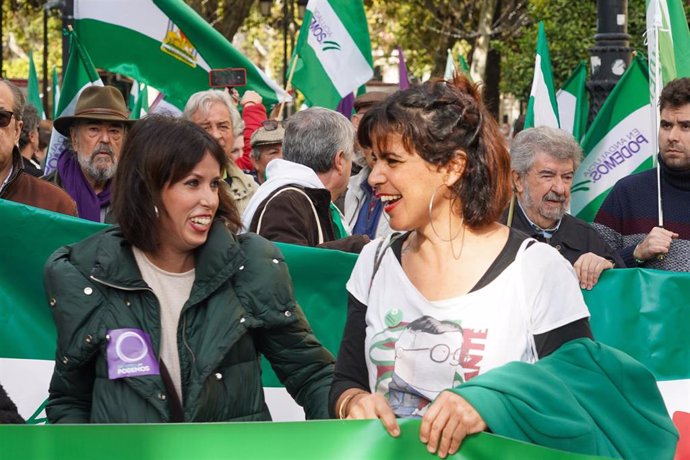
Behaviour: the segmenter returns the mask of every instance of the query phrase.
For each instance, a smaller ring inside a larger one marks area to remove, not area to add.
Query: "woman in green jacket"
[[[122,151],[113,189],[112,210],[119,224],[81,242],[58,249],[46,263],[45,282],[58,333],[56,364],[51,384],[47,413],[50,423],[210,422],[271,420],[262,389],[260,354],[267,358],[290,394],[305,410],[307,419],[328,418],[327,402],[334,357],[317,341],[293,296],[290,278],[281,253],[274,245],[255,235],[234,236],[241,222],[234,204],[223,188],[222,174],[228,164],[222,149],[205,131],[189,121],[153,116],[139,121],[131,130]]]

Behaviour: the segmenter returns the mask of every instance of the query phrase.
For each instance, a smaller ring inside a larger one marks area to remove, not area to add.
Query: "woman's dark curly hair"
[[[461,178],[450,188],[461,205],[460,211],[466,224],[473,228],[481,227],[497,220],[509,201],[511,193],[510,180],[510,157],[497,124],[482,102],[477,85],[472,84],[463,76],[458,76],[452,81],[434,80],[394,94],[368,111],[361,120],[358,131],[358,141],[364,148],[372,148],[375,152],[385,150],[390,134],[401,135],[404,147],[410,152],[417,152],[425,161],[440,167],[446,165],[459,154],[466,157],[465,168]]]

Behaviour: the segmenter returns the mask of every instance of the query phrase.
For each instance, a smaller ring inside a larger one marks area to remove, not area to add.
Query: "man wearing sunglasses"
[[[64,191],[55,186],[30,175],[24,171],[22,157],[17,145],[23,125],[21,118],[25,102],[23,94],[15,85],[8,81],[0,79],[0,199],[12,201],[57,212],[77,216],[76,204]]]
[[[105,222],[110,205],[111,185],[127,129],[134,121],[129,119],[128,111],[121,92],[113,86],[89,86],[83,90],[77,101],[74,115],[58,117],[54,122],[54,128],[61,134],[70,139],[70,146],[59,155],[56,171],[45,178],[66,190],[77,203],[79,217],[98,222]]]

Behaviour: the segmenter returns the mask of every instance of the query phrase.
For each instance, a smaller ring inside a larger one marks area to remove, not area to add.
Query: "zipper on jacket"
[[[191,355],[192,357],[192,363],[195,364],[196,358],[194,353],[187,341],[186,330],[186,316],[182,317],[183,323],[182,335],[183,343]]]
[[[145,290],[150,292],[154,294],[155,295],[154,291],[151,288],[147,287],[139,287],[133,288],[121,286],[109,283],[104,281],[97,278],[90,274],[89,278],[99,283],[112,288],[128,291],[134,291]]]

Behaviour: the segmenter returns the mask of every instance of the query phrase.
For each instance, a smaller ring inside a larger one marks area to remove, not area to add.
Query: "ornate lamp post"
[[[283,16],[280,21],[283,33],[283,85],[287,86],[287,76],[288,60],[291,53],[294,48],[295,22],[295,6],[293,0],[282,0],[282,12]],[[260,11],[263,17],[270,17],[273,0],[259,0]],[[297,0],[297,17],[301,20],[304,16],[308,0]],[[288,35],[290,38],[290,54],[288,52]]]
[[[629,46],[630,37],[627,33],[627,25],[628,21],[627,8],[628,4],[627,0],[597,0],[597,16],[598,22],[595,46],[590,49],[592,74],[591,80],[586,83],[591,97],[589,123],[593,120],[607,97],[631,62],[632,50]]]

